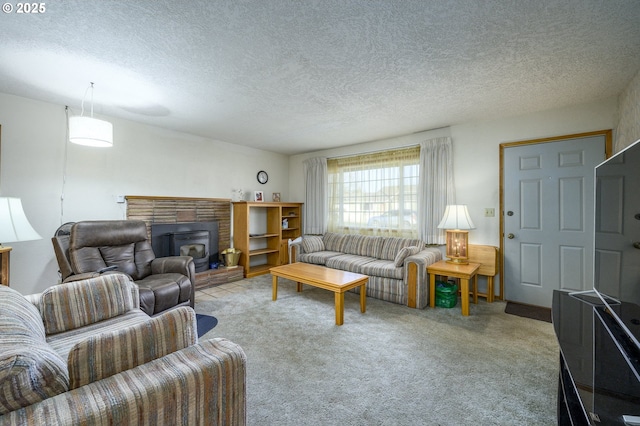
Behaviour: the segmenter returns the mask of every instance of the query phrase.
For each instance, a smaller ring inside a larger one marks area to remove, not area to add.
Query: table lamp
[[[32,227],[27,219],[22,206],[21,200],[17,198],[0,197],[0,243],[1,269],[0,284],[9,286],[9,254],[12,247],[3,246],[2,243],[7,242],[14,242],[36,240],[42,238]]]
[[[471,219],[466,205],[447,205],[444,215],[438,226],[441,229],[446,229],[446,255],[449,259],[446,262],[456,264],[468,264],[468,230],[476,228]]]

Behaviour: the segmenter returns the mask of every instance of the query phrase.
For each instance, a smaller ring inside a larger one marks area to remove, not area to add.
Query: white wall
[[[114,125],[114,148],[91,148],[66,143],[66,123],[64,107],[0,93],[0,195],[20,197],[30,222],[43,239],[38,241],[7,243],[11,248],[11,286],[24,294],[40,291],[58,281],[57,267],[50,239],[60,224],[71,221],[102,219],[120,219],[125,217],[125,205],[116,203],[116,195],[142,195],[221,198],[231,198],[233,189],[239,188],[247,191],[262,190],[269,201],[273,192],[281,192],[283,201],[288,201],[288,160],[286,156],[104,116]],[[259,169],[269,172],[269,182],[261,186],[255,178]],[[67,152],[64,204],[61,203],[65,157],[65,148]]]
[[[467,204],[477,229],[470,232],[469,237],[471,243],[499,246],[500,241],[499,228],[499,144],[503,143],[573,134],[614,128],[617,112],[617,98],[610,98],[599,102],[490,121],[453,126],[451,131],[454,147],[454,168],[457,202]],[[494,207],[497,215],[492,218],[484,217],[484,207]]]
[[[31,223],[44,239],[37,241],[11,243],[11,286],[26,294],[41,290],[57,281],[57,269],[50,238],[60,224],[70,221],[94,219],[119,219],[124,217],[126,207],[115,202],[116,195],[143,195],[230,198],[232,189],[263,190],[268,201],[272,192],[282,192],[282,201],[304,201],[303,161],[314,156],[339,156],[411,145],[434,137],[451,136],[454,144],[454,171],[458,202],[468,204],[477,229],[470,233],[471,243],[499,245],[499,143],[614,128],[616,122],[617,100],[613,98],[594,103],[497,120],[465,124],[388,139],[290,157],[108,117],[114,126],[115,147],[107,149],[82,147],[66,143],[66,124],[64,107],[0,93],[1,150],[0,155],[0,195],[20,197]],[[255,175],[262,168],[270,174],[267,185],[258,185]],[[64,211],[60,203],[66,149],[67,158]],[[496,218],[483,218],[484,207],[496,208]],[[183,166],[178,172],[173,168],[177,163]]]
[[[333,157],[411,145],[421,141],[443,136],[451,136],[453,142],[454,174],[457,204],[467,204],[476,229],[469,232],[469,241],[474,244],[500,245],[499,226],[499,145],[503,143],[580,133],[615,128],[617,113],[617,99],[614,97],[598,102],[518,116],[487,121],[455,125],[449,128],[423,132],[401,137],[366,143],[344,148],[320,151],[293,156],[289,158],[290,184],[289,192],[293,198],[304,202],[304,188],[303,161],[309,158],[320,156]],[[484,211],[487,207],[495,209],[495,217],[484,217]],[[496,290],[499,284],[499,276],[496,283]]]
[[[634,78],[619,97],[619,120],[616,128],[617,136],[614,145],[614,152],[617,152],[630,145],[634,142],[640,139],[640,70]]]
[[[291,156],[289,160],[290,184],[289,191],[293,199],[304,201],[304,186],[303,161],[309,158],[320,156],[335,157],[404,146],[414,145],[421,141],[443,136],[451,136],[453,142],[454,174],[457,203],[467,204],[474,223],[478,228],[470,232],[470,243],[480,244],[499,245],[499,147],[500,143],[572,134],[613,128],[615,124],[617,105],[617,98],[610,98],[599,102],[495,120],[457,125],[446,128],[422,132],[410,135],[346,147]],[[496,216],[492,218],[484,218],[485,207],[495,208]]]

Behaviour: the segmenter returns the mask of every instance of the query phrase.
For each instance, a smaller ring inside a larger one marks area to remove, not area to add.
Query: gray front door
[[[582,290],[591,288],[593,283],[594,189],[594,167],[605,159],[606,135],[600,134],[593,136],[583,136],[551,142],[517,145],[504,148],[503,163],[504,170],[503,177],[503,249],[505,298],[510,301],[544,307],[551,307],[553,289]]]

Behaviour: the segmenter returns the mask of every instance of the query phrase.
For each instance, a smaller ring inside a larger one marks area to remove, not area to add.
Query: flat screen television
[[[632,341],[640,348],[640,139],[633,144],[606,160],[595,168],[595,218],[594,289],[613,317],[624,330]]]

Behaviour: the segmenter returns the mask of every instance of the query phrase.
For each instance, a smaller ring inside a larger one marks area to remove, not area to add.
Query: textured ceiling
[[[386,138],[466,122],[508,116],[588,102],[620,94],[640,68],[640,1],[636,0],[357,0],[125,0],[67,0],[46,2],[44,14],[3,13],[0,17],[0,92],[66,105],[76,114],[89,81],[95,82],[95,112],[261,149],[291,154]]]

